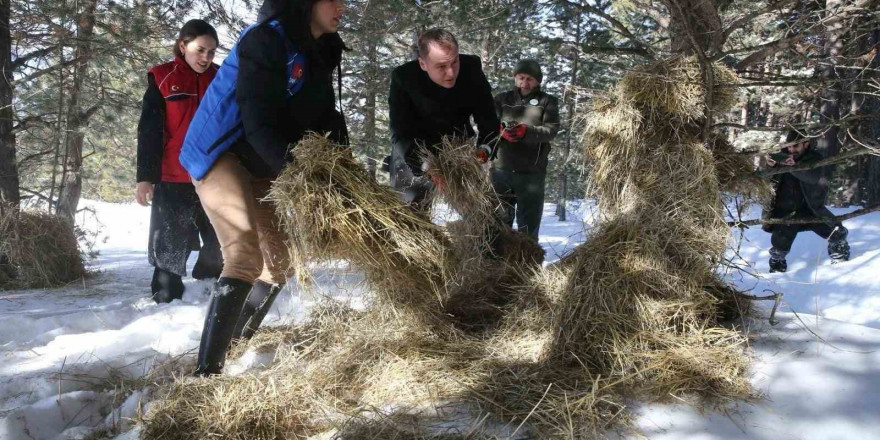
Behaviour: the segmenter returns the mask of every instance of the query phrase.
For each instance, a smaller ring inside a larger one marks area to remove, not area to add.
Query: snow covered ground
[[[197,348],[207,302],[207,283],[185,280],[187,289],[182,301],[157,306],[148,297],[151,269],[145,255],[149,209],[138,206],[83,202],[96,211],[83,220],[98,236],[99,259],[93,264],[99,275],[60,289],[0,292],[0,439],[75,439],[103,429],[127,439],[138,438],[129,421],[149,398],[137,389],[119,398],[108,389],[120,375],[142,376],[152,367],[184,354],[191,357]],[[765,398],[754,403],[736,402],[717,412],[701,413],[685,405],[645,405],[637,409],[639,426],[649,439],[880,439],[880,274],[880,212],[848,221],[853,259],[845,264],[830,265],[823,240],[811,233],[799,234],[789,258],[789,273],[767,274],[769,235],[754,227],[745,231],[739,254],[761,279],[731,275],[733,281],[761,296],[765,290],[785,292],[777,327],[757,322],[752,334],[756,359],[753,382]],[[551,262],[584,240],[584,228],[593,222],[592,203],[573,203],[568,223],[555,220],[553,205],[546,205],[541,241]],[[304,316],[313,300],[305,293],[293,288],[282,293],[265,321],[266,326],[289,323]],[[362,289],[357,276],[321,280],[328,293],[357,301]],[[231,364],[231,369],[245,370],[250,362],[243,360]]]

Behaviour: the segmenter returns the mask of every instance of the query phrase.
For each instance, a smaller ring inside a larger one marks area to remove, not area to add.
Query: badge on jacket
[[[535,106],[539,104],[539,101],[536,99],[534,98],[529,101],[529,104]]]
[[[302,87],[305,73],[305,60],[303,56],[299,54],[295,54],[293,58],[289,63],[290,69],[290,75],[288,79],[288,87],[289,96],[295,95],[299,90]]]

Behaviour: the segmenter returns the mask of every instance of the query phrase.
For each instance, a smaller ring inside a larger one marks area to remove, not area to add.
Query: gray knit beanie
[[[540,65],[536,60],[532,59],[524,59],[519,62],[516,67],[514,71],[514,76],[520,73],[524,73],[531,76],[536,79],[539,83],[542,82],[543,76]]]

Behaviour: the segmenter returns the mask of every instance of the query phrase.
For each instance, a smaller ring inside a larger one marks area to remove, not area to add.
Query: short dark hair
[[[454,35],[450,32],[442,28],[432,28],[421,34],[418,40],[418,54],[420,58],[425,59],[428,55],[431,43],[446,47],[451,47],[458,48],[458,42]]]
[[[180,43],[184,43],[185,45],[199,37],[205,35],[212,37],[219,46],[219,39],[215,28],[205,21],[200,19],[194,19],[186,22],[180,30],[179,35],[174,45],[173,50],[174,54],[179,57],[183,57],[183,54],[180,49]]]

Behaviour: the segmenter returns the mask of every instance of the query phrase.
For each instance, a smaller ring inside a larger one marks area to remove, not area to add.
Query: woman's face
[[[319,0],[312,5],[310,28],[311,27],[312,36],[316,39],[325,34],[337,32],[342,17],[345,10],[344,0]]]
[[[203,35],[197,37],[188,43],[180,42],[179,45],[180,50],[183,55],[185,60],[190,67],[198,73],[203,73],[209,68],[216,53],[217,41],[210,35]]]

